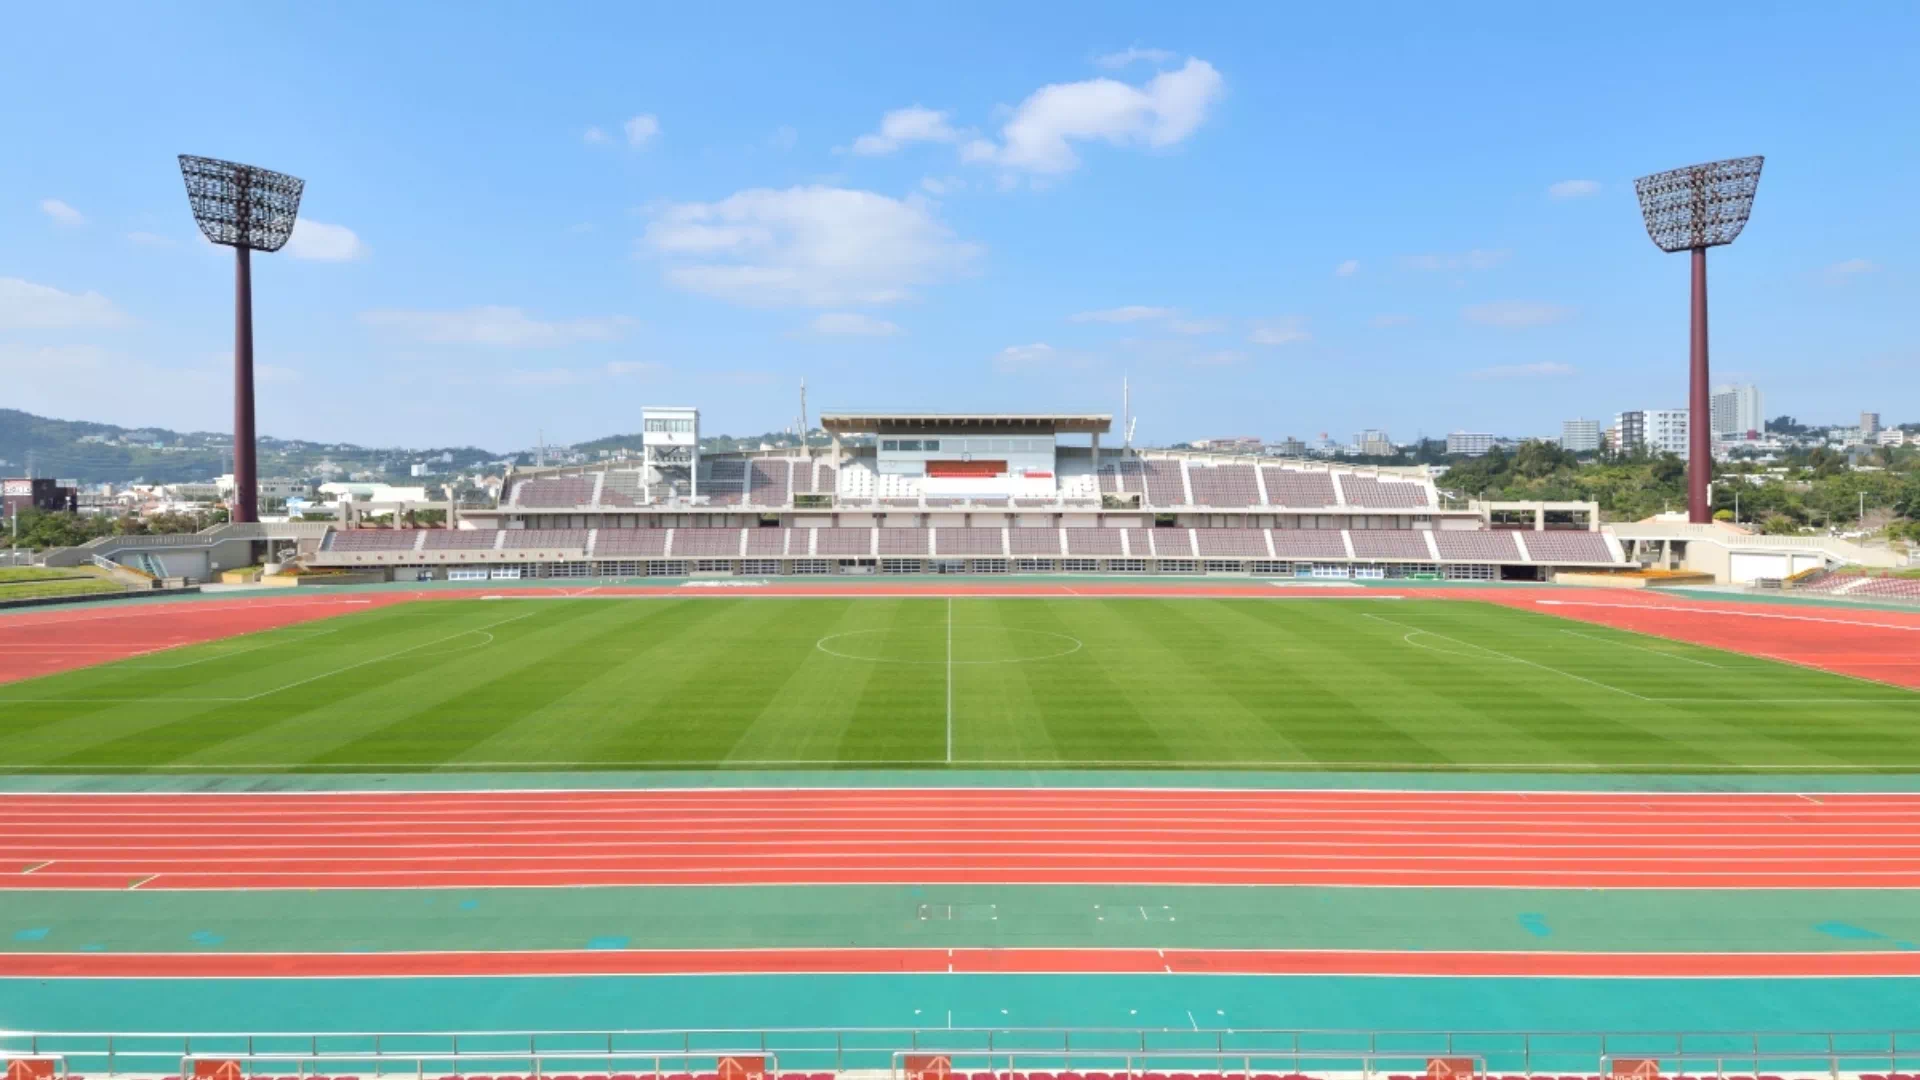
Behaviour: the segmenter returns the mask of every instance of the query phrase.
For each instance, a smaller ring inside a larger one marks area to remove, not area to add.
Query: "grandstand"
[[[829,412],[821,418],[832,447],[719,454],[698,451],[696,409],[649,410],[648,432],[673,426],[671,450],[593,465],[516,470],[496,508],[463,513],[458,531],[337,530],[311,556],[315,566],[382,568],[441,576],[464,563],[535,577],[1076,572],[1473,580],[1550,580],[1556,571],[1624,565],[1619,547],[1598,528],[1598,507],[1583,503],[1551,516],[1533,503],[1531,527],[1510,527],[1511,506],[1446,505],[1426,468],[1385,468],[1179,451],[1102,448],[1112,417],[1096,413],[936,414],[901,412]]]

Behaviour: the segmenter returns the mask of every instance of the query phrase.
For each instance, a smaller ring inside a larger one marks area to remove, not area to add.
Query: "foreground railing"
[[[241,1075],[442,1075],[492,1073],[533,1074],[537,1063],[568,1060],[565,1073],[654,1073],[643,1061],[685,1062],[668,1072],[697,1072],[693,1060],[748,1055],[768,1058],[787,1072],[901,1071],[906,1056],[943,1055],[962,1063],[954,1072],[1151,1072],[1366,1074],[1369,1070],[1422,1075],[1433,1058],[1472,1058],[1485,1073],[1515,1076],[1594,1076],[1625,1060],[1655,1061],[1662,1076],[1837,1075],[1920,1072],[1920,1031],[1794,1032],[1557,1032],[963,1027],[955,1028],[802,1028],[586,1031],[170,1033],[0,1032],[0,1057],[57,1058],[77,1076],[178,1075],[183,1060],[242,1060]],[[590,1059],[623,1065],[616,1069],[588,1065]]]

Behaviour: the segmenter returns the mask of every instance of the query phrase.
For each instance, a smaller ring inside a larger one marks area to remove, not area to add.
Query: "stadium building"
[[[1545,580],[1557,570],[1621,565],[1620,548],[1599,530],[1597,505],[1448,503],[1425,467],[1390,468],[1200,452],[1102,447],[1113,418],[1097,413],[828,412],[819,419],[831,446],[749,452],[701,453],[697,409],[651,407],[643,412],[643,451],[637,459],[511,472],[496,508],[462,511],[454,529],[335,529],[307,560],[314,566],[381,568],[445,578],[978,573],[1225,574],[1364,579]]]

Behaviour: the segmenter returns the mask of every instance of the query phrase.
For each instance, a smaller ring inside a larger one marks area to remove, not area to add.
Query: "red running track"
[[[1407,952],[1348,950],[1034,949],[829,949],[587,950],[507,952],[272,953],[12,953],[7,956],[7,978],[303,978],[776,974],[1111,974],[1627,978],[1717,978],[1920,977],[1920,953],[1902,951],[1807,953],[1689,953]]]
[[[261,794],[23,794],[0,797],[0,889],[267,889],[766,884],[1039,884],[1445,886],[1585,888],[1920,888],[1920,794],[1686,794],[975,788],[878,790],[791,789]]]

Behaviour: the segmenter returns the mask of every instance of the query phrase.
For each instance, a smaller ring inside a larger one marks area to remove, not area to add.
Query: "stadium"
[[[836,10],[386,7],[374,12],[209,6],[115,9],[71,52],[71,12],[18,11],[35,129],[12,132],[48,191],[0,256],[0,386],[97,421],[1,409],[29,464],[0,485],[15,534],[0,572],[0,1066],[12,1080],[1903,1080],[1920,1074],[1920,607],[1920,459],[1866,410],[1857,429],[1765,417],[1752,380],[1720,407],[1709,383],[1706,263],[1747,226],[1764,158],[1729,158],[1639,177],[1631,197],[1658,252],[1688,256],[1688,409],[1623,396],[1669,392],[1681,336],[1664,331],[1624,184],[1540,169],[1626,169],[1619,147],[1718,144],[1680,91],[1754,113],[1795,156],[1779,216],[1803,223],[1729,278],[1735,363],[1796,373],[1795,394],[1832,413],[1831,383],[1900,383],[1879,250],[1837,251],[1823,271],[1785,262],[1836,242],[1818,185],[1886,214],[1854,170],[1905,99],[1844,26],[1823,69],[1817,18],[1761,19],[1806,79],[1755,78],[1743,20],[1673,11],[1664,38],[1631,21],[1465,25],[1454,13],[1064,8],[850,17]],[[1151,382],[1174,428],[1450,410],[1477,428],[1400,447],[1375,426],[1343,457],[1136,445],[1133,418],[1088,408],[1103,372]],[[832,408],[761,438],[703,435],[702,417],[749,424],[804,367],[896,398],[891,409]],[[151,144],[183,132],[257,149],[325,182],[216,157],[173,157],[197,233],[153,231]],[[1490,425],[1576,401],[1619,419],[1576,419],[1498,459]],[[1807,340],[1837,358],[1887,344],[1881,377],[1768,353]],[[206,327],[225,340],[228,280],[207,255],[232,259],[232,427]],[[419,452],[308,438],[353,426],[440,445]],[[1715,468],[1716,438],[1755,456],[1769,430],[1786,465]],[[58,445],[52,469],[88,462],[130,482],[48,480],[34,448]],[[631,430],[550,463],[547,432]],[[1644,77],[1681,40],[1698,85]],[[1074,79],[1058,54],[1132,40]],[[893,102],[873,130],[849,126],[848,100]],[[1234,153],[1202,156],[1196,138],[1237,123]],[[501,456],[471,443],[532,436],[539,451]],[[1153,180],[1121,184],[1114,159],[1149,163]],[[255,363],[254,260],[265,297]]]

